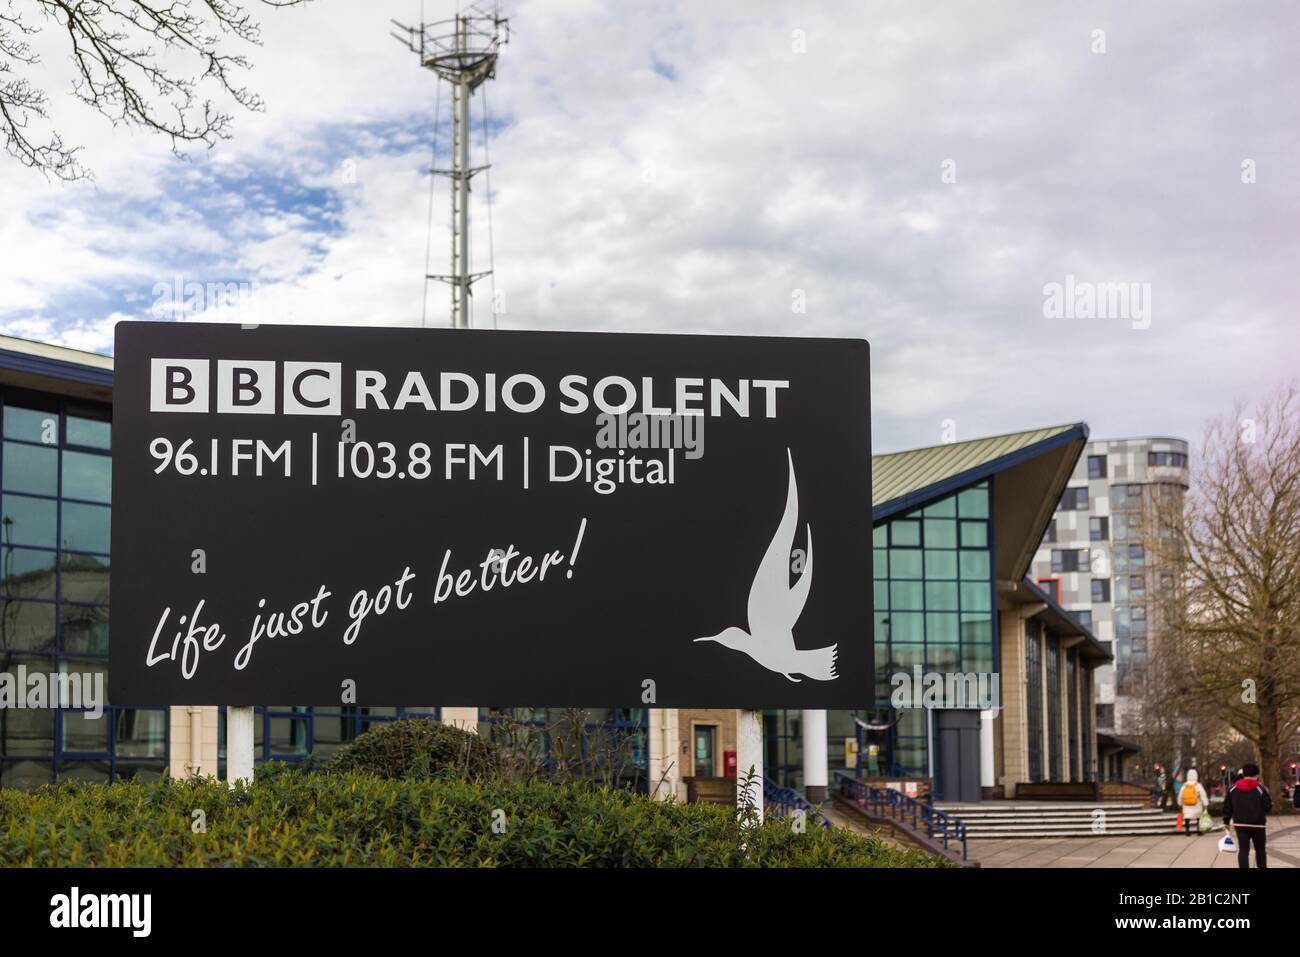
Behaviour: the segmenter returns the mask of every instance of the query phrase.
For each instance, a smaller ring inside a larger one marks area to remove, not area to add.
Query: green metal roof
[[[977,472],[1042,443],[1047,443],[1083,428],[1086,438],[1086,427],[1081,422],[1050,427],[875,456],[872,460],[872,498],[873,510],[893,501],[907,498],[919,491],[962,475]]]

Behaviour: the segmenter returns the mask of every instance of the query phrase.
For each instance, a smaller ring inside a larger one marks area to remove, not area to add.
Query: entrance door
[[[970,803],[981,800],[980,773],[980,711],[973,709],[943,710],[935,712],[937,753],[935,790],[937,800]]]
[[[694,730],[694,775],[700,777],[716,777],[715,747],[717,726],[705,725],[695,725]]]

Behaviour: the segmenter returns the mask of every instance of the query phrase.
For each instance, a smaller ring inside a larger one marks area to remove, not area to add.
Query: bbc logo
[[[150,387],[150,412],[276,414],[277,375],[279,371],[281,413],[288,415],[339,415],[341,411],[341,363],[263,360],[222,360],[153,358],[151,362]],[[213,390],[216,398],[214,411],[212,403]]]

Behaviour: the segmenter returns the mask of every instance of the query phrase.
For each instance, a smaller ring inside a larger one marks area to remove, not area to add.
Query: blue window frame
[[[517,748],[520,739],[511,728],[525,730],[535,758],[553,771],[563,759],[573,769],[580,767],[585,776],[598,776],[603,782],[645,793],[649,791],[649,742],[648,708],[571,709],[481,707],[479,711],[479,734],[490,739],[506,739]]]
[[[1047,644],[1046,671],[1047,693],[1046,697],[1048,740],[1048,772],[1050,781],[1063,781],[1061,729],[1061,646],[1058,636],[1046,631],[1044,637]]]
[[[111,406],[8,388],[0,389],[0,671],[12,673],[21,665],[30,673],[85,675],[103,680],[107,669],[109,614],[109,550],[111,463]],[[30,786],[70,779],[109,781],[119,778],[155,778],[165,773],[169,741],[167,709],[105,707],[102,718],[90,718],[84,709],[58,707],[49,709],[0,709],[0,786]]]
[[[1040,623],[1035,619],[1029,619],[1025,624],[1026,721],[1028,773],[1030,782],[1043,781],[1043,751],[1042,632]]]
[[[1078,715],[1079,707],[1078,684],[1079,666],[1077,650],[1071,649],[1067,652],[1066,667],[1068,726],[1068,757],[1069,765],[1067,779],[1071,781],[1081,780],[1079,764],[1079,726]]]
[[[272,760],[299,764],[309,756],[324,758],[374,725],[403,718],[439,718],[439,709],[432,706],[409,708],[367,708],[334,705],[317,707],[279,706],[259,706],[254,709],[254,755],[256,763]],[[224,775],[226,751],[226,709],[222,706],[219,710],[218,731],[218,755],[219,767]]]
[[[296,765],[310,758],[321,760],[374,726],[404,718],[433,720],[441,717],[441,709],[434,706],[368,708],[331,705],[310,707],[260,706],[254,709],[254,762],[278,761]],[[588,766],[612,771],[621,784],[647,792],[649,779],[648,716],[646,709],[580,709],[587,716],[582,733],[576,736]],[[552,738],[567,712],[558,709],[480,708],[479,731],[486,737],[498,737],[498,730],[509,723],[534,730],[537,760],[553,765],[556,761]],[[218,744],[219,774],[225,775],[226,747],[226,708],[219,709]]]

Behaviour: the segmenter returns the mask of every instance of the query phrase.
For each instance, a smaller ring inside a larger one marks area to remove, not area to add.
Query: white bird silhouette
[[[792,630],[804,607],[812,581],[813,559],[811,527],[807,526],[807,562],[799,578],[792,587],[789,583],[789,564],[798,518],[798,495],[792,456],[787,448],[789,468],[787,501],[784,514],[756,572],[749,594],[747,611],[749,632],[732,625],[716,635],[698,638],[694,642],[715,642],[748,655],[765,668],[783,675],[792,682],[800,682],[792,675],[799,674],[817,680],[832,680],[838,677],[835,671],[837,644],[814,650],[796,649]]]

